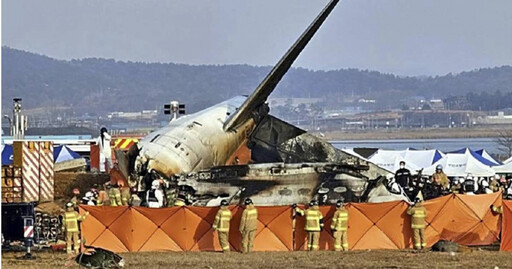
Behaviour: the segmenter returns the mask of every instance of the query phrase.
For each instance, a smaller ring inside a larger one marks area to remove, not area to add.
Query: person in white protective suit
[[[146,201],[149,208],[160,208],[163,206],[164,196],[163,192],[160,188],[160,184],[158,180],[154,180],[152,183],[151,189],[147,191],[146,197]]]
[[[105,127],[102,127],[100,131],[100,135],[97,140],[97,144],[99,145],[100,151],[100,171],[102,172],[106,171],[107,173],[111,170],[113,166],[112,157],[111,141],[111,137]]]

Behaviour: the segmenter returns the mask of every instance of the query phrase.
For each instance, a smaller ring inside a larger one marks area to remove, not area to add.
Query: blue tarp
[[[66,146],[65,145],[61,145],[59,146],[54,148],[54,162],[56,163],[65,161],[70,160],[81,158],[80,154],[77,153],[73,151]]]
[[[12,145],[4,145],[2,151],[2,165],[8,165],[12,164],[13,160],[13,149]]]

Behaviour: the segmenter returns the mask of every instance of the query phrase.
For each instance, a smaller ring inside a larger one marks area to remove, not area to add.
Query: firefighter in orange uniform
[[[239,228],[242,236],[242,253],[252,252],[253,246],[253,242],[256,234],[257,228],[258,216],[258,212],[256,208],[255,208],[251,199],[247,198],[244,203],[245,204],[245,208],[243,212]]]
[[[335,240],[334,243],[334,250],[337,251],[343,250],[344,251],[348,251],[347,229],[348,227],[348,212],[344,205],[343,201],[338,200],[336,204],[337,209],[333,216],[330,229],[333,231],[333,236]]]
[[[65,231],[66,241],[66,250],[68,254],[72,254],[72,246],[75,253],[79,253],[79,232],[78,221],[84,220],[89,214],[89,212],[86,212],[85,215],[81,215],[73,209],[73,203],[66,203],[66,211],[63,216],[63,230]]]
[[[232,216],[232,214],[228,207],[228,202],[222,199],[220,208],[217,213],[213,225],[213,229],[217,231],[220,244],[223,252],[229,252],[230,250],[229,237],[229,233],[230,223]]]
[[[306,220],[305,229],[307,233],[307,249],[310,251],[314,251],[319,249],[319,244],[320,234],[324,226],[323,215],[320,211],[318,206],[318,202],[316,200],[312,200],[309,204],[309,208],[305,210],[298,208],[294,205],[293,205],[298,215],[305,216]]]
[[[418,250],[426,248],[426,239],[424,234],[425,224],[425,220],[427,216],[426,210],[423,206],[420,198],[415,198],[415,202],[412,206],[407,209],[407,214],[412,216],[411,227],[413,230],[414,248]]]

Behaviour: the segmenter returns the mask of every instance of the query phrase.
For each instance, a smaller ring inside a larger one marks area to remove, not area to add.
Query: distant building
[[[443,110],[445,109],[443,100],[441,99],[431,99],[429,102],[430,108],[433,110]]]
[[[445,109],[450,110],[469,110],[471,109],[471,105],[468,100],[466,96],[453,96],[444,99],[445,107]]]

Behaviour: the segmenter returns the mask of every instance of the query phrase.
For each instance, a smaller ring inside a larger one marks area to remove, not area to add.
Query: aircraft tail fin
[[[263,104],[275,88],[284,75],[289,69],[298,56],[308,43],[316,32],[339,1],[340,0],[331,0],[330,2],[315,19],[298,39],[280,60],[250,96],[249,96],[236,113],[232,114],[224,124],[224,130],[229,130],[235,128],[250,118],[254,110]]]

